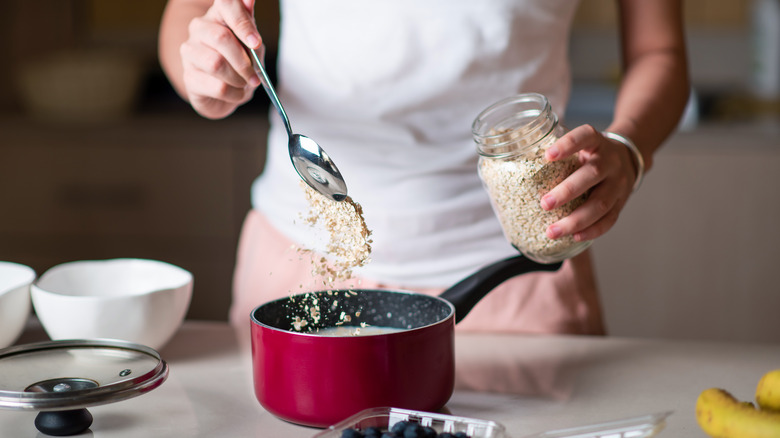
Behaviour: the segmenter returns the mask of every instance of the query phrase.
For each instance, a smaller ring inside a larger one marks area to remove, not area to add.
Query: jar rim
[[[522,126],[533,133],[551,121],[549,129],[539,135],[536,140],[526,145],[526,149],[533,147],[553,131],[558,122],[557,115],[553,113],[549,101],[544,95],[537,93],[522,93],[501,99],[484,109],[475,119],[472,125],[472,134],[478,145],[478,154],[490,157],[500,157],[513,155],[518,152],[506,152],[505,146],[516,141],[516,139],[509,139],[505,141],[498,141],[501,137],[506,136],[506,131],[487,135],[494,127],[513,119],[523,119],[528,121]],[[518,109],[504,115],[500,113],[516,105]],[[490,118],[501,117],[497,122],[487,123]],[[491,153],[490,150],[503,150],[499,153]]]

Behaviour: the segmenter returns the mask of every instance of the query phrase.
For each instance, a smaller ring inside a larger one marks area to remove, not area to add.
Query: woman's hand
[[[650,2],[619,0],[622,57],[624,62],[623,75],[617,98],[614,117],[607,130],[621,134],[633,140],[642,156],[645,173],[652,167],[654,153],[675,128],[684,109],[690,91],[689,87],[681,0],[659,0]],[[587,201],[568,216],[550,225],[545,233],[551,239],[572,235],[576,241],[592,240],[604,234],[614,225],[630,194],[637,177],[637,167],[631,150],[620,142],[606,138],[592,126],[582,125],[565,135],[546,151],[546,158],[554,161],[577,153],[582,166],[540,200],[542,208],[549,210],[565,203],[590,190]]]
[[[637,171],[631,151],[623,144],[605,137],[590,125],[582,125],[571,131],[561,138],[546,151],[545,159],[553,161],[577,154],[581,163],[580,168],[542,197],[541,204],[543,209],[550,210],[562,205],[591,190],[586,202],[566,217],[550,225],[545,233],[551,239],[572,235],[576,241],[592,240],[604,234],[615,224],[620,213],[632,191],[633,184],[637,177]]]
[[[254,0],[215,0],[204,15],[192,19],[188,26],[189,36],[179,48],[181,60],[183,93],[194,109],[204,117],[215,119],[225,117],[233,112],[237,107],[251,99],[260,82],[244,46],[248,46],[254,49],[262,48],[262,41],[253,17]]]

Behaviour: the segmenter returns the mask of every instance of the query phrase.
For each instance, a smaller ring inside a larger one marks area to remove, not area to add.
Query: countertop
[[[706,437],[695,422],[694,409],[697,396],[704,389],[715,386],[725,388],[741,399],[750,400],[758,380],[767,371],[780,367],[780,345],[599,337],[457,333],[456,338],[456,391],[444,409],[455,415],[495,421],[504,425],[510,437],[519,438],[547,430],[584,425],[673,410],[660,437]],[[169,344],[159,351],[171,368],[167,381],[153,391],[125,401],[89,408],[94,417],[93,427],[80,436],[109,437],[312,437],[318,430],[284,422],[267,413],[254,398],[251,377],[251,361],[233,329],[225,323],[187,321]],[[0,410],[0,434],[4,437],[44,437],[34,427],[35,412]],[[20,343],[47,339],[40,328],[32,326],[23,334]]]

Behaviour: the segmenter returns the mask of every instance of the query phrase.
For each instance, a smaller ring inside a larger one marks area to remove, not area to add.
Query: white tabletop
[[[767,371],[780,367],[780,345],[689,342],[603,337],[456,334],[456,390],[445,409],[455,415],[495,421],[504,425],[512,438],[519,438],[547,430],[584,425],[652,413],[674,411],[660,437],[707,437],[696,425],[694,410],[696,398],[703,389],[715,386],[727,389],[739,398],[750,400],[759,378]],[[211,322],[187,322],[172,340],[160,353],[170,366],[170,378],[160,387],[139,397],[111,404],[89,408],[94,417],[94,425],[82,436],[107,437],[312,437],[319,430],[286,423],[265,412],[253,396],[250,355],[240,347],[235,333],[227,324]],[[0,410],[0,434],[4,437],[42,437],[33,424],[36,413]],[[39,329],[32,326],[19,342],[28,342],[47,339]]]

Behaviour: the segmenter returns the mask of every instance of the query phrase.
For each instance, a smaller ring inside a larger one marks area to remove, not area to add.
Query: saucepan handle
[[[499,261],[482,268],[446,290],[439,296],[455,306],[455,319],[456,323],[462,320],[483,297],[500,284],[509,279],[518,275],[538,271],[556,271],[562,266],[562,262],[550,264],[540,264],[521,255]]]

